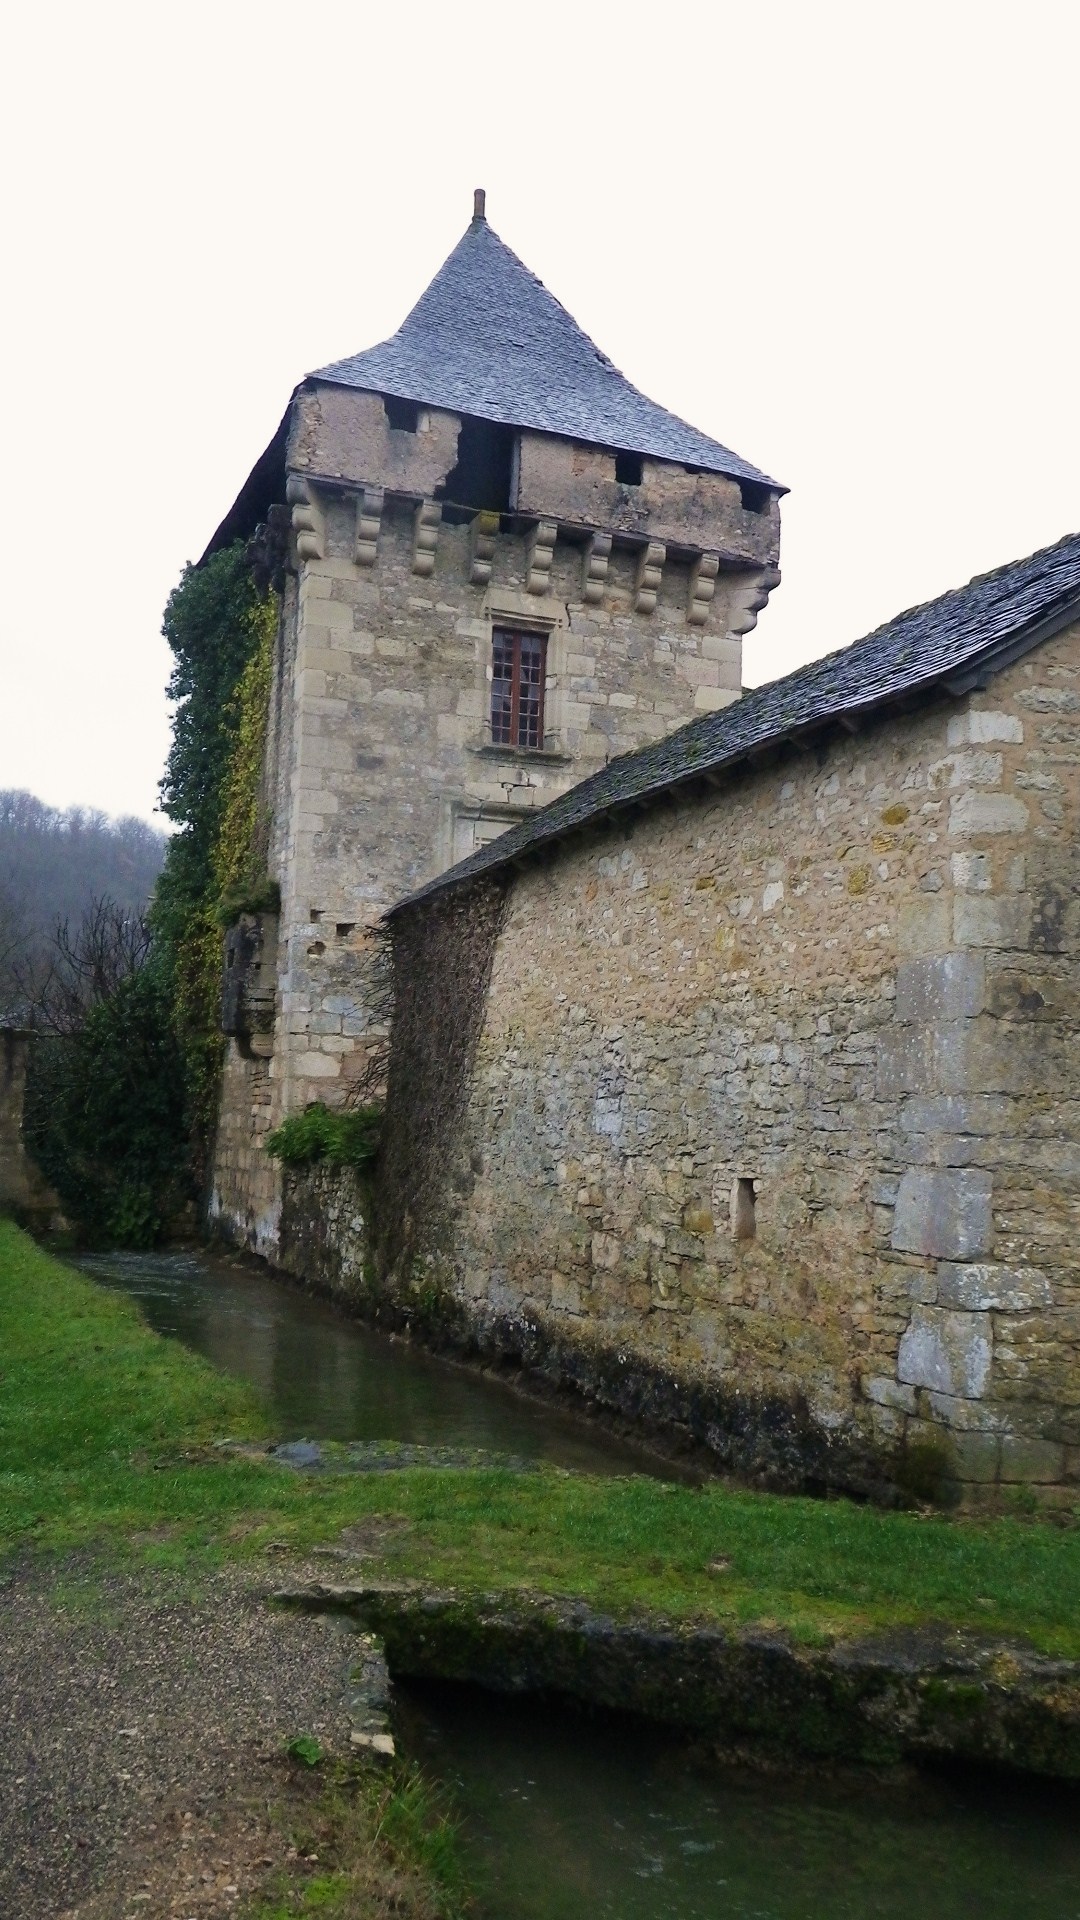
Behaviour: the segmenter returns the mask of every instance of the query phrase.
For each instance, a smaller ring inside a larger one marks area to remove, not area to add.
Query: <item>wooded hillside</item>
[[[75,928],[94,900],[107,898],[136,914],[145,910],[164,859],[166,836],[135,817],[112,820],[93,808],[54,809],[26,791],[0,789],[0,1020],[22,1019],[47,961],[58,923],[68,922]]]

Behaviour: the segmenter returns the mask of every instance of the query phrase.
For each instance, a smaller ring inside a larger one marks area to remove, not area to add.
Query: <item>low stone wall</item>
[[[1074,1781],[1080,1778],[1080,1669],[1075,1663],[1042,1655],[1022,1645],[933,1625],[810,1648],[760,1624],[720,1627],[652,1618],[612,1620],[580,1602],[527,1594],[494,1595],[315,1583],[279,1592],[278,1602],[313,1612],[345,1615],[381,1638],[392,1677],[475,1684],[490,1692],[569,1698],[689,1731],[728,1752],[751,1748],[790,1764],[792,1757],[891,1767],[906,1760],[956,1760]]]
[[[367,1281],[371,1206],[369,1185],[364,1175],[351,1167],[314,1166],[284,1168],[279,1237],[273,1264],[316,1290],[354,1307],[363,1305]]]

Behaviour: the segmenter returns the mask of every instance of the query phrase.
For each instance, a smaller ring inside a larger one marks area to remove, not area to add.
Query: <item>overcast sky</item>
[[[0,128],[3,164],[4,589],[0,604],[0,785],[150,817],[169,736],[160,609],[184,562],[199,555],[306,371],[390,335],[468,223],[473,185],[486,186],[490,222],[638,386],[785,483],[782,583],[745,650],[745,678],[754,684],[854,638],[908,605],[1080,527],[1076,90],[1080,13],[1075,4],[776,0],[639,8],[597,0],[480,9],[413,0],[408,8],[234,0],[150,5],[59,3],[14,10],[5,29]]]

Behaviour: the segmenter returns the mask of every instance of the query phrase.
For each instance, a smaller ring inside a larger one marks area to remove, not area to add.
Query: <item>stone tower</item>
[[[618,755],[740,697],[742,640],[778,579],[780,487],[763,473],[637,392],[488,225],[480,192],[468,229],[397,333],[385,343],[321,369],[298,386],[276,438],[258,463],[207,552],[266,523],[280,534],[284,587],[266,775],[272,826],[270,869],[281,886],[281,924],[252,927],[239,942],[259,974],[253,1019],[237,1013],[226,1067],[212,1211],[223,1226],[261,1251],[274,1253],[278,1218],[277,1174],[259,1145],[267,1129],[316,1098],[340,1104],[363,1074],[379,1024],[370,984],[372,928],[389,905]]]

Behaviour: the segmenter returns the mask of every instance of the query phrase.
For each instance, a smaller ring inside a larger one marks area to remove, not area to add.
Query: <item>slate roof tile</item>
[[[707,714],[648,746],[613,759],[603,768],[391,909],[391,914],[432,894],[499,869],[629,803],[653,799],[684,780],[733,765],[791,734],[847,715],[868,714],[902,697],[966,674],[1060,615],[1063,621],[1073,608],[1080,618],[1080,537],[1079,533],[907,611],[850,646],[747,693],[727,709]]]
[[[505,424],[529,428],[588,443],[657,457],[786,491],[752,465],[641,394],[583,332],[571,316],[480,216],[474,220],[394,337],[377,346],[317,370],[312,379],[388,394]]]

